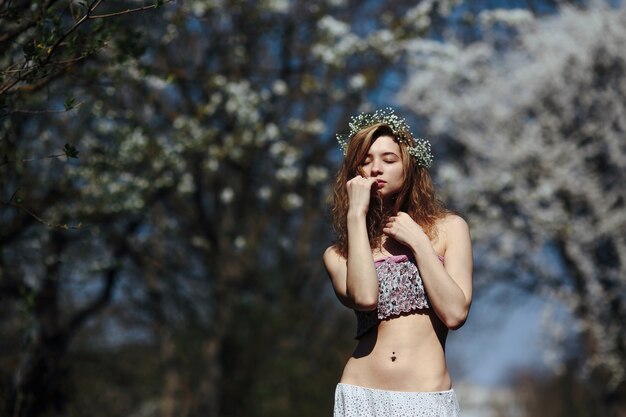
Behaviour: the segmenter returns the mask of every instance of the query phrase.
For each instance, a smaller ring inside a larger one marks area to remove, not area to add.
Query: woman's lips
[[[386,183],[386,181],[382,180],[376,180],[377,187],[379,188],[383,188]]]

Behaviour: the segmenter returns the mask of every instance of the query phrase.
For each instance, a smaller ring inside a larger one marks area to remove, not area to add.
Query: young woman
[[[333,218],[338,240],[324,252],[323,261],[339,300],[356,313],[358,345],[346,365],[335,393],[334,417],[400,416],[447,417],[458,416],[459,408],[446,365],[445,344],[448,329],[456,329],[463,325],[468,315],[472,297],[472,276],[473,260],[468,226],[462,218],[448,211],[436,197],[431,178],[427,169],[432,161],[429,142],[413,137],[406,123],[390,109],[352,117],[349,136],[337,136],[345,154],[345,160],[337,175],[334,187]]]

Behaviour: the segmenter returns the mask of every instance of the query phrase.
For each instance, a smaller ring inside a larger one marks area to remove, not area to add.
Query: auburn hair
[[[393,204],[385,206],[379,193],[373,190],[366,219],[370,248],[380,247],[383,235],[383,229],[388,217],[402,211],[408,213],[413,220],[420,225],[431,240],[436,238],[435,222],[450,212],[437,197],[432,180],[427,168],[420,166],[415,159],[409,154],[408,147],[404,140],[400,141],[398,137],[388,125],[382,123],[378,123],[360,130],[349,140],[344,161],[340,167],[334,182],[332,200],[332,209],[333,227],[337,236],[335,246],[343,257],[347,257],[348,247],[347,216],[349,205],[346,183],[357,175],[364,175],[362,167],[371,146],[375,140],[382,136],[391,136],[400,147],[400,155],[403,166],[404,180],[401,188],[396,195],[392,197]],[[410,132],[402,132],[403,137],[411,141]]]

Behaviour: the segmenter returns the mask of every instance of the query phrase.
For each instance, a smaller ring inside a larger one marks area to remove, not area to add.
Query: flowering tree
[[[626,198],[626,142],[624,136],[626,125],[626,9],[594,6],[585,11],[566,7],[553,17],[537,20],[525,11],[500,11],[484,13],[480,20],[487,29],[494,25],[482,41],[463,46],[450,41],[440,47],[416,49],[415,64],[418,68],[403,99],[415,112],[424,117],[430,134],[449,144],[455,157],[438,166],[438,175],[450,198],[468,211],[479,260],[477,278],[501,280],[557,300],[568,308],[574,320],[573,328],[565,328],[554,316],[547,328],[556,336],[577,333],[581,338],[586,359],[583,371],[598,378],[607,400],[615,399],[614,395],[626,380],[626,217],[624,213]],[[505,30],[518,32],[511,47],[504,50],[498,36]]]
[[[106,42],[68,76],[61,73],[46,81],[46,88],[11,97],[1,128],[2,165],[0,290],[3,301],[0,340],[22,341],[9,344],[0,364],[5,383],[5,408],[10,415],[73,414],[87,406],[96,415],[144,415],[154,408],[162,415],[294,415],[319,415],[329,407],[332,385],[343,358],[335,337],[346,327],[327,304],[334,303],[318,259],[330,238],[324,217],[329,169],[338,154],[333,133],[347,129],[347,117],[368,104],[368,97],[415,39],[427,34],[432,20],[447,12],[448,2],[394,2],[394,7],[331,0],[322,2],[280,1],[198,1],[162,5],[155,13],[120,16],[119,27],[129,36]],[[58,107],[72,112],[28,112],[23,109],[51,109]],[[10,88],[17,88],[31,81],[19,80]],[[129,386],[108,382],[124,378]],[[12,50],[20,51],[19,36]]]

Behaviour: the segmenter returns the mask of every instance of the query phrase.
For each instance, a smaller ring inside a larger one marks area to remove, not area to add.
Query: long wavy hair
[[[389,126],[381,122],[358,131],[349,141],[345,158],[336,176],[333,188],[332,210],[333,226],[337,236],[336,247],[342,256],[347,257],[348,248],[347,215],[349,204],[346,183],[357,175],[365,175],[362,167],[371,146],[375,140],[382,136],[392,136],[400,148],[404,177],[403,185],[395,196],[391,196],[389,200],[392,204],[385,205],[383,200],[379,193],[373,189],[366,220],[370,248],[380,247],[383,235],[382,231],[388,217],[402,211],[407,212],[415,222],[419,224],[431,240],[436,238],[435,222],[449,212],[437,197],[431,177],[427,169],[419,165],[414,158],[409,154],[407,144],[403,141],[399,141],[397,136]],[[410,132],[403,132],[403,136],[410,138]]]

